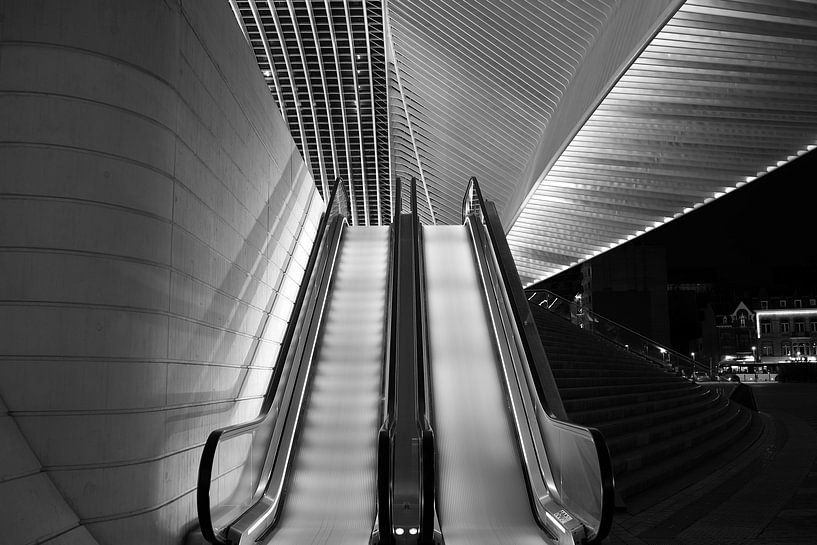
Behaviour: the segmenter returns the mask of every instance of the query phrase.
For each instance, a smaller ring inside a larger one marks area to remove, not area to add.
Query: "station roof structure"
[[[395,177],[418,179],[423,222],[459,223],[462,194],[470,175],[478,178],[486,197],[497,204],[523,283],[539,281],[634,238],[750,182],[817,145],[817,2],[792,0],[492,0],[457,2],[442,0],[227,0],[322,195],[337,175],[348,181],[356,224],[384,224],[391,215]]]

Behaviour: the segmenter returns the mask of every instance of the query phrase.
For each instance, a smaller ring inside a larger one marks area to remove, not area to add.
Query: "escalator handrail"
[[[378,432],[377,473],[377,497],[378,531],[381,543],[388,543],[391,539],[391,519],[392,489],[391,485],[392,463],[392,441],[394,421],[395,386],[396,338],[397,332],[396,321],[399,315],[397,306],[396,255],[399,238],[399,219],[401,207],[401,179],[397,176],[396,181],[395,196],[392,213],[391,239],[388,278],[387,319],[385,337],[386,346],[385,355],[386,359],[383,380],[383,388],[384,396],[382,412],[382,423]]]
[[[470,177],[462,203],[462,213],[463,223],[470,214],[478,214],[479,219],[485,226],[499,266],[503,284],[508,295],[515,325],[520,334],[520,339],[538,400],[548,417],[557,422],[567,429],[575,428],[589,431],[598,455],[602,495],[601,517],[596,535],[587,543],[598,543],[608,534],[611,527],[614,509],[614,481],[610,456],[606,443],[601,433],[595,429],[578,426],[568,421],[554,380],[544,381],[539,368],[534,362],[538,362],[547,364],[547,357],[541,344],[514,261],[501,228],[500,220],[493,203],[488,203],[484,199],[476,177]],[[479,208],[478,212],[472,211],[473,200]],[[558,403],[548,403],[549,399],[555,399]],[[523,308],[527,311],[523,317]]]
[[[418,373],[417,387],[418,405],[418,424],[421,434],[421,475],[422,483],[420,540],[425,543],[432,543],[434,536],[435,506],[436,500],[436,443],[432,425],[431,378],[429,364],[425,302],[424,261],[422,231],[417,207],[416,190],[416,178],[412,177],[411,184],[411,210],[414,228],[413,244],[414,260],[414,280],[416,308],[415,317],[415,334]]]
[[[218,545],[229,545],[216,532],[212,524],[210,497],[210,491],[213,466],[218,445],[222,441],[248,432],[258,427],[266,418],[272,406],[275,395],[280,383],[287,356],[291,347],[298,321],[297,317],[300,313],[304,303],[316,262],[328,230],[329,221],[339,188],[343,187],[342,177],[337,177],[334,182],[329,200],[326,205],[317,228],[315,240],[306,265],[289,321],[282,340],[271,379],[263,400],[258,416],[252,420],[216,429],[209,434],[204,446],[198,472],[197,489],[197,507],[200,527],[203,537],[211,543]]]

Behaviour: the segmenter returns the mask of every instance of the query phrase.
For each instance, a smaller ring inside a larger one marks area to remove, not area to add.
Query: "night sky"
[[[769,294],[797,290],[801,293],[817,293],[817,189],[817,149],[782,167],[642,237],[640,243],[665,246],[669,282],[708,281],[747,289],[767,287]]]
[[[768,174],[628,243],[664,246],[666,251],[668,283],[690,282],[713,283],[721,289],[733,289],[739,294],[765,288],[768,295],[784,295],[796,291],[802,294],[817,294],[817,183],[817,150],[813,150]],[[576,275],[575,266],[550,280],[566,278]]]

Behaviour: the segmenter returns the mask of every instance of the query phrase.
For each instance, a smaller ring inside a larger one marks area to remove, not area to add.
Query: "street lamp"
[[[693,362],[692,365],[691,373],[694,378],[695,366],[695,351],[691,352],[692,362]]]
[[[751,349],[752,349],[753,357],[753,361],[757,362],[758,360],[756,352],[757,347],[756,346],[752,346]]]

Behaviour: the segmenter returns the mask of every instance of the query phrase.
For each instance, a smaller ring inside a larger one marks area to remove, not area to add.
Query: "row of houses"
[[[728,306],[713,304],[707,305],[701,320],[701,335],[694,343],[692,352],[701,360],[717,363],[720,367],[729,366],[749,372],[765,372],[775,369],[780,362],[817,362],[817,296],[788,296],[768,298],[755,298]]]

